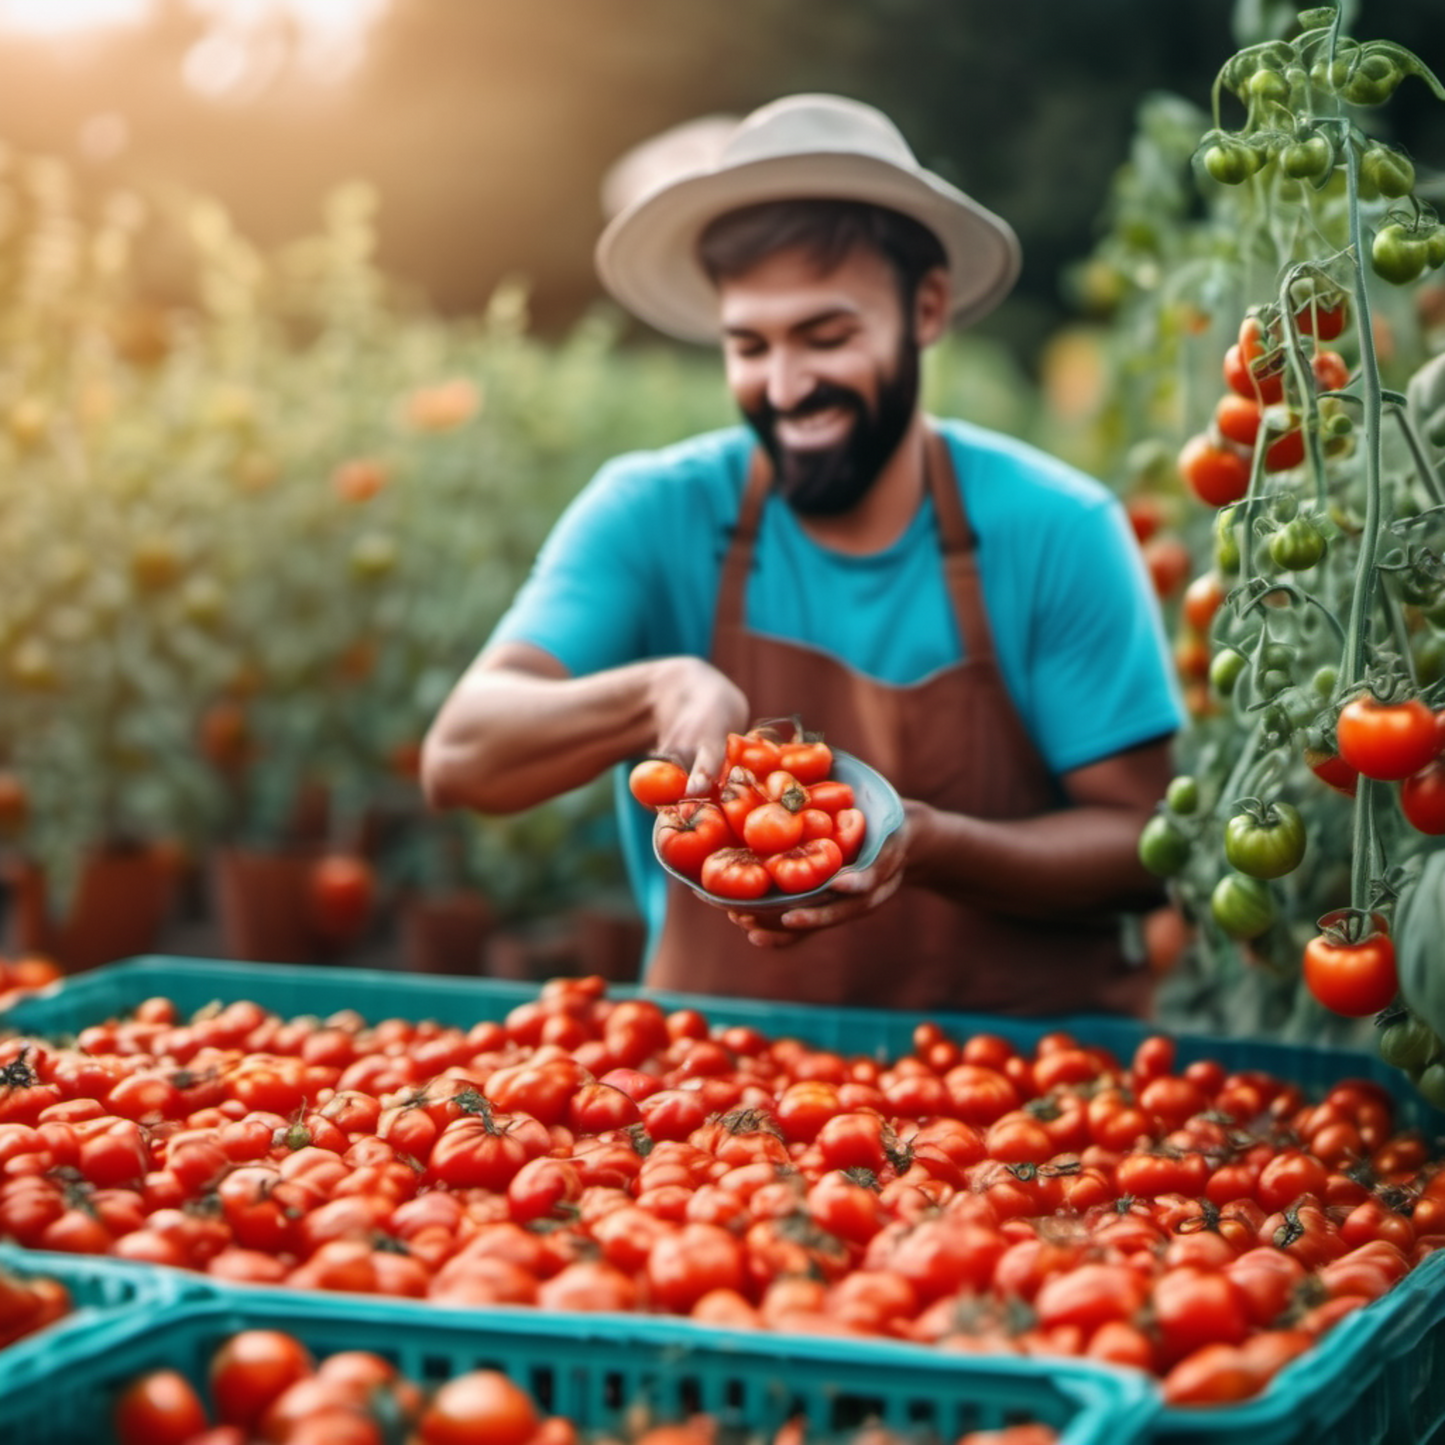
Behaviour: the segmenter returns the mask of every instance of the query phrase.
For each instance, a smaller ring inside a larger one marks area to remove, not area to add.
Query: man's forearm
[[[652,694],[654,663],[636,663],[583,677],[547,677],[509,669],[474,668],[461,681],[429,730],[423,752],[423,783],[430,804],[440,807],[469,807],[483,812],[504,813],[519,811],[590,781],[612,764],[652,748],[655,736]]]
[[[907,881],[999,912],[1025,918],[1056,918],[1130,907],[1146,907],[1159,899],[1159,883],[1139,864],[1137,840],[1148,814],[1129,809],[1087,805],[1020,820],[987,820],[913,804],[909,810]]]

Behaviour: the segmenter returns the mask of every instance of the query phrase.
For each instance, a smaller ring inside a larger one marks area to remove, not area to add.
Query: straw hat
[[[1013,228],[963,192],[919,165],[897,127],[876,108],[839,96],[806,93],[777,100],[752,113],[738,125],[711,163],[702,162],[643,192],[609,222],[596,245],[596,264],[601,280],[614,298],[656,329],[685,340],[711,343],[718,339],[718,295],[696,255],[698,237],[709,222],[730,211],[765,201],[810,198],[872,202],[912,217],[936,234],[949,259],[954,321],[973,321],[998,305],[1017,279],[1022,259]]]

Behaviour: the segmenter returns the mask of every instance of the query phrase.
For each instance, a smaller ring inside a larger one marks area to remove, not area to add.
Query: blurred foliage
[[[1394,94],[1354,104],[1355,51],[1342,31],[1336,61],[1321,59],[1328,5],[1308,15],[1314,36],[1296,52],[1302,17],[1296,7],[1247,2],[1236,9],[1240,56],[1222,55],[1218,115],[1163,92],[1142,99],[1128,157],[1108,188],[1099,243],[1065,275],[1084,322],[1042,367],[1046,393],[1086,398],[1073,412],[1052,407],[1053,442],[1106,477],[1125,499],[1149,555],[1181,559],[1159,578],[1191,719],[1176,748],[1179,766],[1197,785],[1187,813],[1161,800],[1160,816],[1181,847],[1168,887],[1195,935],[1161,992],[1162,1018],[1174,1026],[1315,1041],[1369,1039],[1370,1022],[1343,1019],[1318,1006],[1301,984],[1301,955],[1323,916],[1344,907],[1392,910],[1439,842],[1408,825],[1392,784],[1361,783],[1358,803],[1323,784],[1309,765],[1333,751],[1340,708],[1368,685],[1442,705],[1445,611],[1438,603],[1440,450],[1420,394],[1445,348],[1444,232],[1433,230],[1445,193],[1439,171],[1418,160],[1412,185],[1385,196],[1351,172],[1365,156],[1402,153],[1390,143]],[[1202,437],[1222,446],[1215,408],[1229,392],[1221,362],[1253,314],[1289,372],[1290,421],[1314,436],[1298,465],[1266,468],[1249,449],[1242,453],[1248,484],[1224,507],[1200,499],[1177,464],[1186,440]],[[1304,818],[1310,842],[1302,865],[1262,887],[1272,921],[1247,939],[1221,925],[1213,890],[1233,874],[1221,851],[1224,826],[1247,796],[1292,803]],[[1347,329],[1329,343],[1350,370],[1341,397],[1326,397],[1311,376],[1314,342],[1284,322],[1309,294],[1347,297]],[[1372,237],[1401,220],[1421,235],[1421,265],[1393,285],[1371,267]],[[1325,537],[1323,560],[1299,572],[1279,562],[1270,544],[1290,522],[1306,523]],[[1221,184],[1204,161],[1212,146],[1249,148],[1238,184]],[[1327,138],[1316,173],[1299,178],[1284,173],[1286,151],[1318,135]],[[1435,104],[1436,83],[1402,61],[1393,74],[1399,97]],[[1211,665],[1229,651],[1241,654],[1226,687]],[[1200,606],[1206,583],[1224,603]],[[1438,237],[1426,265],[1424,236]]]

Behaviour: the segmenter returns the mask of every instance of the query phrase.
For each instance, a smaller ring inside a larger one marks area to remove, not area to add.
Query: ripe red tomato
[[[1143,544],[1142,551],[1155,593],[1162,598],[1172,597],[1183,584],[1192,566],[1192,558],[1187,544],[1174,533],[1160,533]]]
[[[1399,792],[1399,799],[1402,811],[1409,822],[1419,832],[1434,836],[1445,834],[1445,759],[1438,758],[1401,781]]]
[[[724,847],[710,854],[702,864],[700,882],[705,890],[722,898],[740,901],[752,901],[764,897],[772,886],[772,878],[762,859],[749,849],[741,847]]]
[[[759,778],[778,767],[781,754],[781,744],[766,728],[754,728],[743,734],[729,733],[726,742],[726,760],[729,767],[742,767]]]
[[[1250,478],[1250,460],[1247,454],[1224,443],[1216,443],[1204,432],[1190,438],[1181,450],[1178,461],[1180,475],[1200,500],[1211,506],[1219,507],[1242,499],[1248,490]]]
[[[773,882],[785,893],[802,893],[823,885],[843,866],[843,857],[840,845],[831,838],[819,837],[767,856],[764,861]]]
[[[1262,410],[1258,401],[1252,396],[1244,396],[1232,390],[1220,397],[1214,410],[1214,422],[1222,436],[1240,446],[1253,448],[1261,424]]]
[[[667,865],[688,878],[698,879],[708,857],[734,841],[733,831],[723,810],[718,804],[703,800],[685,800],[675,805],[665,806],[659,810],[656,837],[657,853]]]
[[[250,1429],[288,1386],[310,1374],[316,1366],[308,1348],[290,1333],[276,1329],[250,1329],[233,1334],[213,1356],[207,1373],[212,1402],[221,1421]]]
[[[1440,751],[1440,736],[1434,712],[1418,697],[1395,703],[1385,703],[1366,693],[1351,700],[1341,709],[1336,730],[1340,758],[1364,776],[1382,781],[1400,781],[1423,769]]]
[[[1312,359],[1312,369],[1317,385],[1321,391],[1342,391],[1348,384],[1350,377],[1349,367],[1338,352],[1322,348]]]
[[[820,739],[810,739],[781,745],[778,767],[791,774],[800,783],[805,785],[821,781],[829,776],[833,765],[833,750]]]
[[[753,852],[765,858],[795,847],[803,840],[804,824],[800,810],[794,810],[781,801],[768,801],[748,812],[743,824],[742,840]]]
[[[1355,942],[1332,938],[1328,933],[1317,934],[1304,948],[1303,974],[1306,985],[1317,1000],[1332,1011],[1348,1017],[1367,1017],[1385,1008],[1394,998],[1398,990],[1394,944],[1387,932],[1376,930]]]
[[[526,1445],[540,1427],[541,1419],[530,1395],[499,1370],[477,1370],[453,1378],[440,1386],[422,1415],[417,1427],[420,1440],[426,1445]]]
[[[172,1368],[150,1371],[127,1386],[116,1401],[113,1418],[118,1445],[184,1445],[189,1438],[207,1429],[210,1423],[198,1392],[184,1375]]]
[[[677,803],[686,795],[688,774],[677,762],[663,758],[648,758],[636,763],[629,775],[629,788],[635,798],[645,806],[654,808]]]
[[[1269,405],[1282,400],[1284,387],[1284,366],[1259,356],[1252,362],[1243,353],[1239,344],[1228,347],[1223,363],[1222,371],[1225,384],[1240,396],[1256,400],[1263,405]],[[1283,354],[1279,352],[1279,363],[1283,361]]]
[[[370,919],[376,898],[377,882],[374,868],[364,859],[356,855],[338,853],[326,855],[317,861],[310,873],[307,891],[308,915],[314,928],[323,938],[339,943],[350,942],[360,936]]]

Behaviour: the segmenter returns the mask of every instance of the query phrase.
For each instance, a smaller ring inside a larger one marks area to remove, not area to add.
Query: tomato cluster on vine
[[[688,773],[673,760],[648,758],[634,766],[628,782],[635,798],[658,812],[654,843],[659,857],[671,868],[716,896],[739,901],[756,901],[772,893],[795,894],[817,889],[858,856],[868,825],[850,784],[831,776],[834,759],[829,745],[817,737],[780,738],[769,726],[759,726],[742,733],[729,733],[722,777],[704,796],[688,796]]]
[[[1241,323],[1238,338],[1226,351],[1221,369],[1226,390],[1217,402],[1208,428],[1187,440],[1179,455],[1179,472],[1194,494],[1209,506],[1220,507],[1241,500],[1249,489],[1256,452],[1262,448],[1261,466],[1268,474],[1298,467],[1305,459],[1304,418],[1300,415],[1299,381],[1290,375],[1287,352],[1276,320],[1272,327],[1259,313],[1250,313]],[[1343,292],[1321,304],[1315,300],[1294,316],[1297,334],[1316,343],[1308,359],[1310,375],[1306,383],[1316,395],[1341,391],[1350,383],[1350,369],[1339,352],[1319,344],[1340,335],[1348,314]],[[1302,537],[1286,564],[1302,570],[1318,561],[1325,550]],[[1333,425],[1344,426],[1349,418],[1337,413]],[[1348,443],[1344,433],[1331,444]]]
[[[370,1025],[352,1012],[288,1020],[244,1000],[182,1018],[164,997],[81,1031],[72,1043],[16,1037],[0,1043],[0,1235],[24,1247],[110,1255],[246,1282],[423,1299],[445,1305],[663,1312],[716,1326],[884,1337],[928,1346],[1103,1359],[1152,1371],[1179,1403],[1252,1392],[1344,1315],[1376,1298],[1445,1242],[1445,1176],[1421,1133],[1397,1128],[1389,1093],[1368,1081],[1341,1080],[1315,1101],[1281,1078],[1204,1058],[1180,1067],[1171,1040],[1150,1035],[1128,1061],[1057,1030],[1022,1048],[991,1032],[960,1039],[925,1021],[898,1057],[857,1056],[640,998],[610,998],[601,979],[555,979],[504,1017],[465,1028],[390,1018]]]

